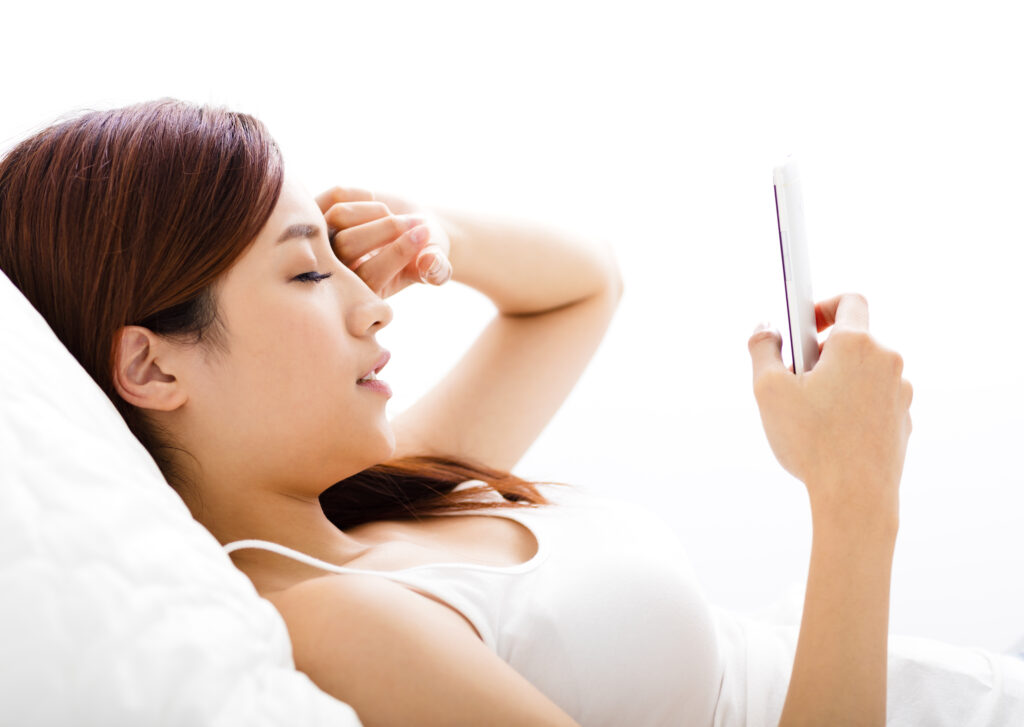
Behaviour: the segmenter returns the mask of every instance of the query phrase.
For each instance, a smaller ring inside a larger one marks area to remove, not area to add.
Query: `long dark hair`
[[[153,457],[170,485],[180,493],[193,489],[170,455],[181,448],[139,408],[123,400],[114,387],[115,335],[125,325],[141,325],[160,335],[192,342],[214,352],[225,352],[226,335],[212,286],[250,244],[270,216],[283,186],[283,163],[279,149],[262,123],[250,115],[167,98],[121,108],[72,114],[17,144],[0,161],[0,267],[46,320],[60,340],[108,396],[135,435]],[[417,517],[442,511],[548,504],[534,484],[506,472],[457,457],[423,457],[402,458],[372,467],[331,486],[319,496],[325,514],[341,529],[372,520]],[[451,493],[455,486],[470,479],[488,483]],[[481,501],[480,495],[493,489],[504,497]]]

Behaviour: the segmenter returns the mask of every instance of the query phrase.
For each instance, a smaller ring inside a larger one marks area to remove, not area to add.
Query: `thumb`
[[[416,260],[416,267],[421,282],[437,285],[441,285],[451,277],[451,266],[440,247],[434,245],[429,245],[421,251]]]
[[[781,356],[782,337],[780,333],[768,323],[759,323],[748,341],[748,347],[752,360],[753,374],[755,382],[761,375],[774,370],[787,371]]]

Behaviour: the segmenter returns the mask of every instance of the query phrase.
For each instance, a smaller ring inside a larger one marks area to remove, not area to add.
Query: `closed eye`
[[[314,271],[312,272],[308,272],[295,276],[294,280],[297,280],[303,282],[309,282],[318,283],[327,278],[331,277],[332,273],[321,274]]]

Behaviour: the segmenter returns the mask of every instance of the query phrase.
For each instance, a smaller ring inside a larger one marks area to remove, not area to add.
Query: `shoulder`
[[[432,646],[432,635],[442,635],[450,644],[452,659],[472,649],[474,640],[483,646],[459,615],[450,609],[384,577],[362,574],[331,575],[306,580],[286,589],[265,596],[280,612],[288,627],[296,668],[306,673],[321,689],[350,704],[361,714],[393,699],[394,677],[415,671],[415,661],[425,662],[441,657]]]
[[[263,595],[274,604],[285,620],[293,640],[309,635],[308,631],[339,633],[351,631],[373,629],[378,639],[386,633],[401,636],[408,624],[415,623],[431,627],[445,626],[452,628],[461,625],[465,628],[468,624],[457,612],[433,599],[423,596],[400,584],[381,576],[353,573],[341,575],[335,574],[304,580],[285,589]]]
[[[535,724],[568,725],[575,724],[531,684],[486,647],[459,612],[383,577],[363,574],[344,574],[312,579],[264,596],[280,611],[289,629],[296,668],[306,673],[322,690],[351,705],[366,724],[481,724],[500,715],[495,724]]]

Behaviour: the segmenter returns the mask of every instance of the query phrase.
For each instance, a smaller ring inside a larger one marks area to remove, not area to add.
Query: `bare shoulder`
[[[261,594],[272,602],[285,619],[294,642],[293,621],[296,629],[305,629],[313,622],[326,621],[331,623],[360,621],[365,625],[382,624],[393,618],[414,616],[429,627],[467,630],[474,638],[479,638],[471,624],[456,611],[434,599],[421,595],[398,583],[380,576],[353,573],[304,579],[284,589]],[[337,628],[345,628],[343,623]]]
[[[352,706],[365,726],[396,724],[441,725],[477,724],[570,726],[576,723],[485,645],[463,617],[454,610],[381,576],[345,573],[307,580],[287,589],[264,595],[281,613],[289,629],[296,667],[307,674],[321,689]]]

